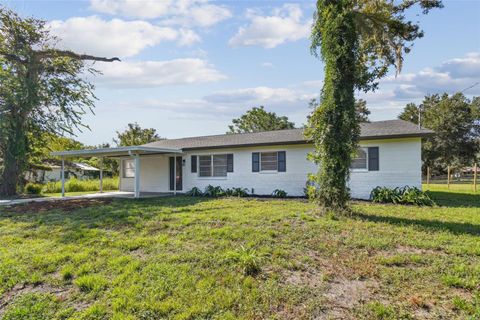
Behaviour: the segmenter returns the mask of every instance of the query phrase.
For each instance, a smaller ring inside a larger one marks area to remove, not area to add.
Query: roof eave
[[[128,147],[108,148],[90,149],[58,151],[49,153],[53,156],[68,157],[74,157],[78,156],[91,157],[99,156],[110,157],[117,157],[128,156],[134,154],[156,154],[179,153],[184,152],[180,149],[155,147],[133,146],[126,146]]]

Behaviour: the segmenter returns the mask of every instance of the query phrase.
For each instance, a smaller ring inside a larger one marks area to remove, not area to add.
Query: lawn
[[[62,201],[57,210],[34,208],[35,212],[28,212],[28,207],[13,207],[0,213],[0,318],[9,319],[259,319],[267,318],[280,319],[340,318],[345,319],[409,319],[414,318],[473,319],[480,318],[480,195],[432,191],[440,206],[432,208],[372,204],[361,202],[354,204],[355,214],[347,219],[318,215],[313,205],[302,200],[218,199],[179,197],[133,200],[122,199],[106,200]]]

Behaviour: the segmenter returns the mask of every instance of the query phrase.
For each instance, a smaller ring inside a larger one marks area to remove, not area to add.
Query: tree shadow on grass
[[[480,194],[458,193],[449,192],[443,191],[427,191],[428,195],[439,205],[447,207],[471,207],[480,208]]]
[[[366,221],[376,222],[387,223],[394,225],[405,226],[415,226],[420,227],[426,230],[441,231],[445,231],[450,232],[457,235],[469,234],[470,235],[480,236],[480,225],[476,224],[466,223],[452,222],[448,222],[436,220],[418,219],[413,219],[403,218],[391,216],[386,216],[370,215],[362,213],[357,213],[356,216],[360,219]]]
[[[8,207],[0,215],[0,221],[5,220],[16,223],[26,223],[25,228],[35,228],[41,226],[61,227],[63,232],[74,232],[81,229],[91,229],[95,228],[119,230],[125,228],[130,228],[141,222],[145,222],[153,219],[159,219],[163,221],[167,221],[175,218],[175,214],[200,211],[200,208],[194,208],[194,206],[202,202],[212,201],[210,198],[184,197],[170,197],[139,199],[112,199],[111,201],[96,203],[90,206],[80,207],[73,210],[62,210],[62,204],[59,203],[59,208],[54,208],[44,212],[28,212],[28,206],[19,204],[15,211],[9,211]],[[218,207],[212,208],[208,208],[208,210],[216,210],[221,209],[225,206],[219,205]],[[62,200],[63,204],[71,200]],[[23,207],[25,211],[19,210]],[[163,215],[158,218],[159,213]]]

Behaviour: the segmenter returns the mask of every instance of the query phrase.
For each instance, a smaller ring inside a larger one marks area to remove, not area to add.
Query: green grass
[[[356,213],[351,217],[319,216],[313,204],[298,200],[218,199],[178,197],[133,200],[117,199],[108,204],[98,205],[67,212],[56,210],[41,213],[0,211],[0,318],[9,319],[245,319],[310,319],[329,315],[339,318],[374,319],[410,319],[414,318],[475,319],[480,317],[480,204],[479,195],[433,191],[432,195],[440,205],[434,208],[356,203],[354,207]]]
[[[469,184],[450,184],[450,187],[447,186],[447,184],[423,184],[423,190],[428,191],[440,191],[456,193],[468,193],[475,194],[473,184],[471,183]],[[480,181],[479,181],[477,186],[477,190],[476,194],[480,195]]]
[[[99,179],[80,180],[73,178],[65,181],[65,192],[86,192],[99,191]],[[48,194],[53,193],[61,193],[61,181],[57,181],[55,182],[49,182],[45,184],[43,188],[42,193]],[[118,190],[119,180],[118,176],[113,178],[103,178],[103,191],[112,190]]]

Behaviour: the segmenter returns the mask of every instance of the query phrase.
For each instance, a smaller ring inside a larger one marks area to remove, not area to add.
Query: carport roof
[[[97,157],[101,156],[106,157],[117,157],[133,155],[138,154],[138,155],[159,154],[181,153],[182,149],[159,147],[135,146],[125,146],[127,147],[108,148],[90,149],[78,150],[74,150],[51,152],[51,156],[72,157]]]

